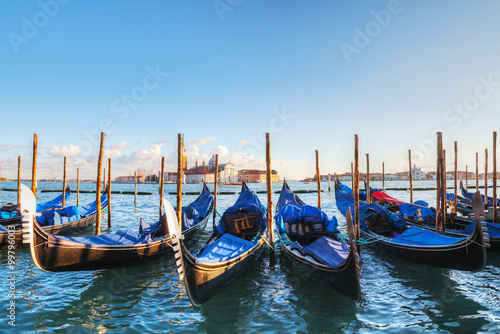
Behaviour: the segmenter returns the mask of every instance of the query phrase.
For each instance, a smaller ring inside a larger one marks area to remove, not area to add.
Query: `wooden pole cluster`
[[[411,154],[411,150],[408,150],[409,162],[409,174],[410,192],[410,203],[413,203],[413,178],[412,167]]]
[[[328,177],[328,192],[331,192],[331,175],[329,172]]]
[[[493,132],[493,222],[496,223],[497,221],[497,173],[496,160],[497,132]]]
[[[104,132],[101,132],[100,147],[98,161],[97,171],[96,190],[96,203],[97,211],[96,224],[95,235],[100,235],[101,227],[101,217],[102,213],[101,200],[101,194],[102,172],[103,158],[104,144],[105,136]]]
[[[33,154],[32,173],[32,191],[36,199],[37,191],[37,177],[36,173],[37,167],[37,151],[38,139],[38,135],[34,133],[33,142]]]
[[[65,155],[64,159],[63,172],[63,194],[62,205],[64,208],[65,204],[66,186],[66,170],[67,162],[67,158]]]
[[[478,156],[478,152],[476,152],[476,192],[479,191],[479,171],[478,167],[479,165]]]
[[[215,164],[217,167],[216,169],[215,167],[214,178],[214,206],[213,219],[213,223],[215,224],[217,212],[217,201],[218,183],[218,154],[215,154]]]
[[[455,214],[458,212],[456,211],[457,205],[457,199],[458,191],[457,193],[458,187],[458,145],[456,140],[454,143],[454,159],[455,157],[454,164],[454,169],[455,167],[454,174],[454,195],[453,212],[451,212]]]
[[[80,170],[81,169],[77,168],[77,196],[76,205],[79,206],[79,183],[80,175],[79,177],[80,171]]]
[[[266,132],[266,172],[267,194],[267,214],[269,237],[269,241],[270,245],[274,250],[274,239],[273,216],[273,211],[272,188],[271,161],[270,134]],[[320,180],[318,159],[318,152],[316,149],[316,158],[317,166],[318,180]],[[320,195],[320,190],[318,193],[318,204],[321,208]],[[319,182],[317,187],[320,187]]]
[[[488,207],[488,198],[487,194],[488,186],[488,149],[485,149],[485,162],[484,167],[485,173],[484,198],[484,204],[486,211]]]
[[[382,163],[382,186],[384,192],[385,190],[385,165],[383,161]]]
[[[21,156],[19,156],[18,159],[18,170],[17,187],[17,203],[20,203],[20,196],[21,178]]]
[[[183,167],[183,134],[178,134],[178,160],[177,183],[177,217],[180,229],[181,232],[182,230],[182,189]]]
[[[317,150],[315,151],[316,159],[316,169],[317,181],[318,199],[318,209],[322,210],[321,209],[321,178],[319,164],[319,151]]]
[[[136,207],[137,203],[137,173],[138,172],[134,171],[134,204]]]
[[[357,133],[355,136],[355,143],[354,166],[354,176],[353,180],[354,184],[353,190],[354,196],[354,203],[355,225],[355,239],[360,241],[360,234],[359,203],[359,148],[358,150],[359,144],[359,139]],[[358,254],[360,250],[360,248],[358,245]]]
[[[159,194],[160,198],[159,213],[159,217],[161,220],[162,214],[163,205],[164,185],[164,177],[163,179],[165,164],[165,157],[162,157],[161,166],[161,170],[159,184]]]
[[[366,184],[366,190],[365,188],[366,196],[366,200],[368,204],[371,204],[370,184],[370,169],[369,158],[369,154],[366,154],[367,171]]]
[[[111,228],[111,185],[111,171],[112,163],[111,158],[108,158],[108,183],[107,187],[108,201],[108,228]]]

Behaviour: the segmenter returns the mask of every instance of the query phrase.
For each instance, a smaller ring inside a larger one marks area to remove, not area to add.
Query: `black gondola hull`
[[[379,236],[372,232],[360,231],[363,237],[370,240],[378,239],[373,245],[401,259],[416,263],[437,267],[468,271],[479,271],[485,268],[486,262],[486,251],[481,236],[476,230],[470,237],[463,241],[449,246],[429,247],[422,247],[398,244],[392,242],[387,238]]]
[[[303,256],[295,252],[286,246],[282,247],[288,259],[293,262],[292,270],[293,270],[298,274],[306,277],[315,283],[327,286],[343,294],[356,301],[360,300],[361,296],[359,268],[357,268],[356,262],[353,256],[350,255],[348,259],[336,270],[323,266],[318,265],[313,263]]]
[[[41,227],[44,232],[56,235],[66,236],[82,232],[88,229],[95,224],[97,216],[98,215],[94,214],[76,221],[66,223],[57,225]],[[18,246],[22,244],[22,227],[21,223],[14,225],[15,229],[14,232],[0,232],[0,248],[4,248],[10,245],[9,240],[9,234],[14,233],[15,237],[14,239],[15,241],[14,245]],[[8,226],[5,228],[10,229]]]
[[[68,247],[57,247],[49,243],[47,234],[42,233],[39,227],[35,223],[34,230],[34,241],[32,251],[33,259],[39,268],[48,271],[58,272],[61,271],[74,271],[106,269],[144,264],[156,259],[171,252],[171,242],[169,238],[164,238],[160,240],[145,244],[122,246],[113,246],[89,247],[83,244],[79,247],[70,248]],[[186,232],[186,236],[193,236],[204,229],[209,216],[207,215],[204,220],[196,225]]]
[[[190,254],[182,241],[181,246],[184,261],[185,275],[184,282],[191,302],[195,305],[201,305],[210,299],[219,289],[228,284],[249,269],[252,265],[260,256],[264,248],[264,241],[261,239],[256,245],[246,252],[238,257],[231,260],[219,263],[196,263],[195,257]]]

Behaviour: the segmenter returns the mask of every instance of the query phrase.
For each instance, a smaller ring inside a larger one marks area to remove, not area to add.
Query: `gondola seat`
[[[223,262],[231,258],[236,258],[239,254],[243,254],[254,246],[255,246],[255,242],[248,241],[238,237],[232,235],[226,232],[225,234],[206,247],[198,257],[195,262],[200,263],[208,262],[212,263]]]

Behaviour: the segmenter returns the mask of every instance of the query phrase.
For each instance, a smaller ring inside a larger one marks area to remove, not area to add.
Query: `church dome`
[[[209,161],[208,163],[210,166],[214,166],[215,164],[215,160],[213,156]]]

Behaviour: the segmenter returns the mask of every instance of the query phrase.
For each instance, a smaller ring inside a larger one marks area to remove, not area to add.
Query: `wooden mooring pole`
[[[366,190],[365,188],[366,196],[366,200],[368,204],[371,204],[370,184],[370,167],[369,158],[369,154],[366,154],[367,171],[366,180]]]
[[[63,193],[62,206],[65,207],[66,188],[66,179],[67,181],[66,174],[67,158],[65,155],[64,159],[63,168]]]
[[[37,173],[36,175],[37,167],[37,155],[38,135],[34,133],[33,142],[33,153],[32,172],[32,186],[31,188],[33,193],[36,199],[37,193]]]
[[[354,181],[353,179],[354,185],[353,189],[354,197],[354,203],[355,225],[355,238],[358,242],[360,239],[360,230],[359,207],[359,148],[358,150],[359,144],[359,138],[357,134],[355,135],[354,170]],[[360,246],[358,244],[358,255],[360,250]]]
[[[79,177],[80,171],[79,167],[78,169],[77,167],[77,194],[76,205],[79,206],[79,183],[80,175]]]
[[[496,164],[497,138],[497,131],[493,132],[493,222],[496,223],[497,221],[497,168]]]
[[[165,161],[165,157],[162,157],[161,166],[161,170],[159,184],[159,194],[160,198],[159,213],[159,217],[161,220],[162,214],[163,205],[164,185],[164,179],[163,174],[164,176]]]
[[[97,211],[96,222],[95,235],[100,235],[101,227],[101,217],[102,213],[101,200],[101,194],[102,172],[104,144],[105,136],[104,132],[101,132],[100,147],[98,161],[97,171],[96,190],[96,205]]]
[[[270,134],[266,132],[266,169],[267,203],[267,215],[269,236],[269,240],[270,246],[274,249],[274,239],[273,216],[273,210],[272,187],[271,155],[270,140]],[[320,177],[319,174],[318,155],[318,151],[316,150],[317,169],[318,177]],[[321,205],[319,197],[319,206]]]
[[[108,158],[108,183],[107,187],[108,201],[108,206],[107,211],[108,209],[108,228],[111,228],[112,222],[111,223],[112,218],[111,213],[111,171],[112,163],[111,158]]]
[[[409,162],[409,175],[410,193],[410,203],[413,203],[413,175],[412,166],[411,155],[411,151],[409,148],[408,152]]]
[[[318,209],[322,210],[321,209],[321,178],[319,164],[319,151],[317,150],[315,151],[316,159],[316,168],[317,182],[318,200]]]
[[[17,186],[17,203],[20,203],[20,196],[21,178],[21,156],[19,156],[18,159],[18,169]]]
[[[217,168],[215,168],[214,177],[214,206],[213,219],[213,223],[215,224],[217,212],[217,202],[218,182],[218,154],[215,154],[215,166],[217,166]]]
[[[182,189],[183,167],[183,134],[178,134],[178,159],[177,182],[177,217],[179,225],[180,231],[182,231]]]
[[[484,167],[485,173],[484,192],[484,204],[486,211],[488,208],[488,198],[487,194],[488,186],[488,149],[485,149],[485,162]]]

